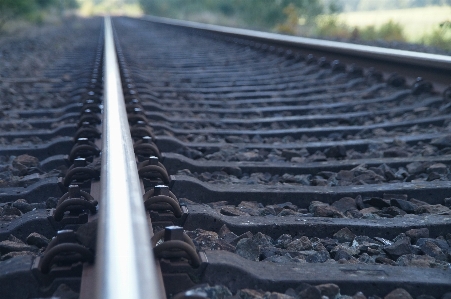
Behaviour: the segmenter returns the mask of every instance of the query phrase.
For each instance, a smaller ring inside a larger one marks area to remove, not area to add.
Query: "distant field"
[[[396,10],[376,11],[349,12],[340,14],[339,18],[351,27],[364,27],[369,25],[373,25],[377,27],[389,21],[390,19],[401,24],[404,28],[405,36],[411,41],[415,41],[422,37],[425,33],[429,33],[433,30],[437,28],[439,23],[447,20],[451,21],[451,6],[432,6],[428,7]]]

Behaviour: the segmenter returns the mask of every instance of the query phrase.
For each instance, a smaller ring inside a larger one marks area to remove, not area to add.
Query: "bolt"
[[[68,189],[69,194],[69,198],[81,198],[82,196],[81,197],[80,187],[77,185],[71,185],[68,187],[69,191]]]
[[[164,240],[164,241],[168,241],[175,240],[183,241],[183,228],[178,226],[167,226],[169,227],[165,227]]]
[[[74,165],[75,169],[77,167],[85,167],[87,164],[87,162],[85,158],[78,158],[74,159],[73,167]]]
[[[65,243],[75,243],[76,241],[76,236],[73,230],[59,230],[56,237],[58,241],[58,244]]]
[[[78,138],[77,140],[77,144],[81,145],[84,144],[89,144],[89,142],[88,138]]]
[[[142,142],[145,143],[151,143],[152,141],[152,137],[148,136],[144,136],[143,138],[142,136]]]
[[[154,156],[150,156],[148,160],[149,160],[149,164],[152,165],[158,165],[159,159],[158,161],[158,157]]]
[[[169,187],[165,185],[156,185],[154,188],[154,195],[152,196],[157,196],[161,195],[170,196],[169,189]]]

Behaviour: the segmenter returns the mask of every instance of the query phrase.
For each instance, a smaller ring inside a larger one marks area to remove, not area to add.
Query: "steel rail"
[[[393,49],[348,43],[292,36],[265,32],[207,24],[150,16],[145,16],[141,19],[156,23],[200,30],[206,32],[222,34],[231,37],[240,38],[301,51],[305,54],[312,54],[320,56],[327,56],[332,59],[338,59],[346,63],[356,63],[362,67],[376,67],[381,71],[387,74],[391,72],[395,72],[406,77],[410,83],[419,76],[423,77],[427,80],[434,82],[438,91],[441,91],[451,84],[451,56],[440,55]]]
[[[95,298],[109,299],[163,298],[162,291],[159,287],[142,196],[134,152],[126,112],[113,37],[112,27],[110,18],[106,16],[105,21],[104,83],[104,101],[101,180],[101,192],[97,242],[96,265],[96,291]]]

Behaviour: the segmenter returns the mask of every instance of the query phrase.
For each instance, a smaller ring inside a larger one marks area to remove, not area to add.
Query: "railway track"
[[[127,18],[107,18],[86,32],[92,37],[60,63],[62,68],[37,80],[22,79],[28,86],[24,93],[42,93],[43,85],[50,94],[66,92],[67,101],[49,109],[11,109],[11,119],[2,120],[2,162],[15,176],[2,180],[0,243],[0,298],[164,298],[326,298],[449,298],[451,294],[451,195],[450,75],[451,61],[449,57],[345,45],[148,17],[139,20]],[[70,84],[60,81],[61,74],[71,71],[79,78]],[[26,130],[7,132],[10,127],[26,120]]]

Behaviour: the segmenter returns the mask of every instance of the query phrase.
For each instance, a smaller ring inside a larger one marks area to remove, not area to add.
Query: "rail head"
[[[333,59],[339,59],[347,63],[358,63],[363,67],[376,67],[385,73],[396,72],[406,77],[410,83],[420,76],[435,83],[438,90],[441,91],[451,83],[451,56],[433,54],[386,48],[340,42],[309,38],[293,36],[215,25],[151,16],[145,16],[141,19],[148,21],[168,25],[195,29],[207,32],[222,34],[231,37],[241,38],[251,40],[262,43],[268,43],[298,50],[311,52],[316,55],[323,55],[328,56]]]
[[[105,16],[104,78],[104,101],[102,155],[101,182],[102,187],[99,214],[96,263],[96,298],[101,299],[128,298],[132,299],[145,298],[164,298],[158,282],[143,201],[134,152],[126,112],[113,37],[112,26],[110,18]]]

